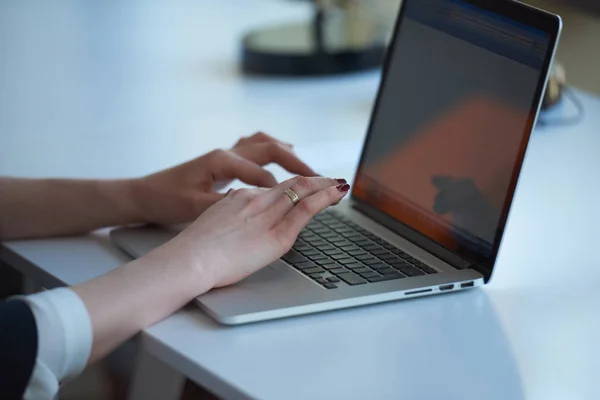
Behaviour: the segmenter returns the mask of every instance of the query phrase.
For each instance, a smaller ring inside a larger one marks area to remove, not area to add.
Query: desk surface
[[[596,376],[600,368],[600,323],[597,316],[600,305],[600,274],[597,254],[600,187],[596,172],[600,170],[600,99],[578,92],[588,112],[579,126],[539,129],[533,135],[493,283],[481,290],[394,303],[233,328],[219,327],[195,308],[185,310],[146,330],[145,336],[154,353],[224,398],[287,399],[327,398],[370,399],[592,399],[600,397]],[[377,73],[327,79],[277,80],[241,78],[235,70],[240,33],[264,23],[305,16],[307,10],[298,5],[269,1],[172,1],[132,5],[58,1],[51,4],[26,0],[5,6],[0,14],[0,54],[4,54],[0,80],[0,173],[24,176],[119,177],[144,174],[188,159],[215,147],[230,145],[237,137],[260,128],[299,145],[299,152],[322,172],[348,177],[355,165],[378,81]],[[5,243],[2,258],[47,286],[78,283],[104,273],[127,261],[102,231],[83,237]]]

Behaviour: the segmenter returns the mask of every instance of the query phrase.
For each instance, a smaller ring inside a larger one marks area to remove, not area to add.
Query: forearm
[[[21,179],[0,177],[0,239],[3,240],[63,235],[79,234],[103,227],[140,222],[135,203],[135,189],[133,180],[115,180],[111,181],[50,179]]]
[[[83,301],[91,318],[94,338],[90,363],[103,357],[116,347],[145,328],[167,317],[190,301],[196,296],[209,290],[211,286],[207,277],[189,262],[190,258],[185,256],[185,249],[173,248],[176,243],[169,243],[145,256],[107,274],[73,288]]]

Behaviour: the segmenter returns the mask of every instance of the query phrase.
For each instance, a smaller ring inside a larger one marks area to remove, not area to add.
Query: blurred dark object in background
[[[267,75],[310,76],[339,74],[357,72],[380,67],[383,61],[386,45],[390,32],[389,26],[370,11],[390,2],[394,11],[393,16],[397,13],[398,0],[379,0],[375,2],[366,2],[362,0],[310,0],[314,9],[312,21],[268,27],[251,32],[244,37],[242,45],[242,69],[244,73]]]

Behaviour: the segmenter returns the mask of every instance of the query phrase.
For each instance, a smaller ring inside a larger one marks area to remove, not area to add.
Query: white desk
[[[154,368],[173,368],[160,379],[146,380],[138,397],[152,389],[153,398],[175,394],[181,373],[227,399],[571,399],[600,399],[597,375],[600,370],[600,289],[597,249],[599,236],[600,100],[579,92],[588,114],[577,127],[538,129],[532,140],[493,284],[482,290],[232,328],[220,327],[194,308],[182,311],[143,332],[145,360],[154,360]],[[272,1],[174,1],[137,4],[74,2],[21,2],[4,5],[0,17],[0,51],[4,62],[0,74],[0,174],[28,176],[117,177],[144,174],[188,159],[215,147],[229,145],[239,136],[260,128],[299,145],[301,153],[314,158],[315,149],[332,156],[315,167],[333,176],[348,176],[356,160],[378,80],[377,74],[301,81],[241,78],[235,71],[239,35],[251,26],[306,14],[304,7]],[[79,283],[104,273],[128,260],[108,242],[105,231],[82,237],[5,243],[1,258],[45,286]],[[148,372],[150,364],[142,364],[141,374]]]

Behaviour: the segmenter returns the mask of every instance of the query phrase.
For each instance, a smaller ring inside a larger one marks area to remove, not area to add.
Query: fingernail
[[[346,180],[342,178],[337,178],[339,179],[335,179],[338,183],[342,184],[346,184],[347,182]]]
[[[342,185],[337,186],[337,189],[341,192],[348,192],[350,188],[350,185],[346,184],[342,184]]]

